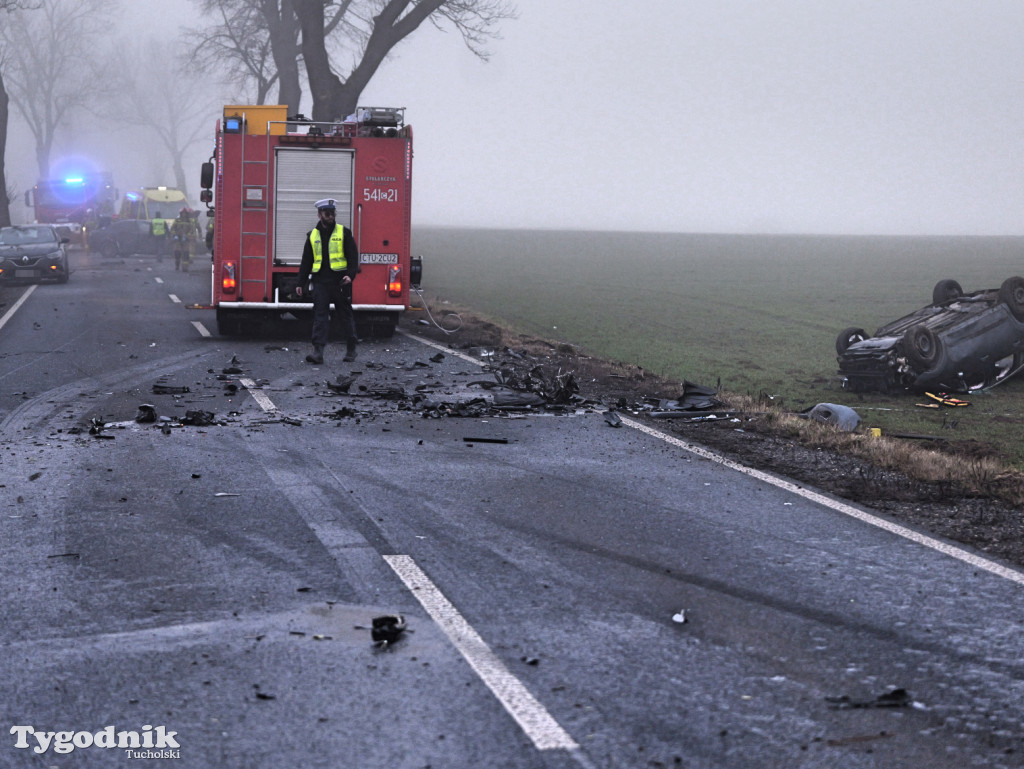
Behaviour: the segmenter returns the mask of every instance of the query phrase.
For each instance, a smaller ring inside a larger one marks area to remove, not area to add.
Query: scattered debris
[[[623,423],[615,410],[610,409],[603,414],[603,415],[606,422],[613,427],[621,427]]]
[[[504,438],[470,437],[463,437],[463,442],[470,443],[482,443],[503,444],[507,444],[508,440]]]
[[[965,407],[971,404],[967,401],[952,397],[945,393],[937,393],[925,392],[925,395],[937,401],[942,405],[953,407]]]
[[[182,424],[194,426],[207,426],[217,424],[214,413],[213,412],[198,410],[191,410],[186,412],[185,418],[181,420]]]
[[[679,624],[683,624],[687,622],[687,620],[684,609],[682,609],[672,617],[672,621]]]
[[[836,697],[825,697],[833,709],[880,708],[887,708],[908,707],[912,702],[910,695],[904,688],[895,688],[871,700],[854,700],[847,695]]]
[[[393,644],[400,639],[402,632],[406,630],[406,621],[402,615],[383,615],[372,619],[371,636],[374,643],[382,649],[386,649],[389,644]]]
[[[138,412],[135,418],[136,423],[151,423],[157,421],[157,414],[155,406],[151,404],[140,404],[138,408]]]
[[[183,394],[191,392],[189,386],[176,386],[163,384],[158,382],[152,385],[152,394]]]
[[[856,429],[862,420],[855,410],[847,406],[829,403],[819,403],[808,410],[800,412],[800,416],[835,426],[843,430],[851,431]]]
[[[338,375],[337,379],[335,383],[327,382],[327,387],[332,390],[341,393],[348,394],[352,384],[358,379],[359,374],[352,374],[348,375]]]

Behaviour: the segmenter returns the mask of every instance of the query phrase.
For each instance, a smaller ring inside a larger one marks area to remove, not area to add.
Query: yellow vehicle
[[[184,192],[175,188],[159,186],[161,187],[146,187],[128,192],[123,198],[119,219],[150,220],[160,218],[165,220],[168,229],[182,208],[191,208]]]

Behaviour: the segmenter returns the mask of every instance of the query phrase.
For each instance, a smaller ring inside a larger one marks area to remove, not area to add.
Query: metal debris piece
[[[337,379],[335,383],[327,382],[327,387],[333,391],[348,394],[352,384],[360,377],[357,373],[352,375],[338,375]]]
[[[186,414],[181,423],[194,426],[206,426],[216,424],[215,416],[213,412],[198,410],[189,410]]]
[[[431,362],[438,363],[442,361],[445,357],[444,353],[439,352],[433,356],[429,359]]]
[[[402,615],[383,615],[372,619],[371,637],[375,644],[385,649],[389,644],[393,644],[400,638],[402,633],[406,628],[406,621]]]
[[[854,409],[843,405],[828,403],[820,403],[805,412],[801,412],[801,416],[838,427],[843,430],[851,431],[856,429],[861,421],[860,417]]]
[[[603,415],[606,422],[614,427],[621,427],[623,423],[615,410],[610,409],[603,414]]]
[[[136,423],[151,423],[156,421],[157,417],[155,406],[148,404],[140,404],[138,408],[138,412],[135,418]]]
[[[484,443],[507,444],[508,440],[504,438],[475,437],[463,437],[463,442],[470,443]]]
[[[880,708],[886,708],[907,707],[913,702],[910,695],[905,688],[896,688],[871,700],[854,700],[847,695],[825,698],[833,709]]]
[[[152,394],[183,394],[191,392],[189,386],[177,386],[167,385],[159,383],[152,384]]]
[[[684,609],[682,609],[672,617],[673,622],[680,624],[683,624],[687,622],[687,620]]]

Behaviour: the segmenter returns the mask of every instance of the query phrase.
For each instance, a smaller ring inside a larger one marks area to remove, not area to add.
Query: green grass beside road
[[[972,404],[966,408],[927,410],[916,406],[925,396],[854,394],[843,390],[837,373],[835,338],[845,327],[860,326],[872,334],[877,327],[931,302],[933,284],[944,278],[956,279],[966,291],[998,287],[1007,277],[1024,274],[1024,238],[712,235],[421,228],[414,232],[414,252],[424,254],[426,295],[433,305],[446,300],[525,333],[575,344],[583,353],[636,365],[667,378],[719,386],[726,392],[770,397],[797,412],[824,400],[854,406],[866,424],[889,433],[921,433],[994,444],[1017,468],[1024,470],[1024,374],[990,391],[966,397]]]

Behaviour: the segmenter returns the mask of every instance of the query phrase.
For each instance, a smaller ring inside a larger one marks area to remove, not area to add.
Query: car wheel
[[[1024,321],[1024,278],[1018,277],[1012,277],[1004,281],[999,291],[999,300],[1007,305],[1010,311],[1016,319]]]
[[[937,305],[954,300],[964,295],[963,289],[957,281],[949,279],[945,279],[938,282],[935,286],[933,290],[932,304]]]
[[[939,357],[940,349],[940,342],[933,330],[921,324],[917,324],[908,328],[903,337],[905,354],[912,363],[926,371],[931,369]]]
[[[836,340],[836,348],[837,354],[842,355],[853,344],[857,342],[862,341],[867,338],[864,330],[856,327],[849,327],[839,334]]]

